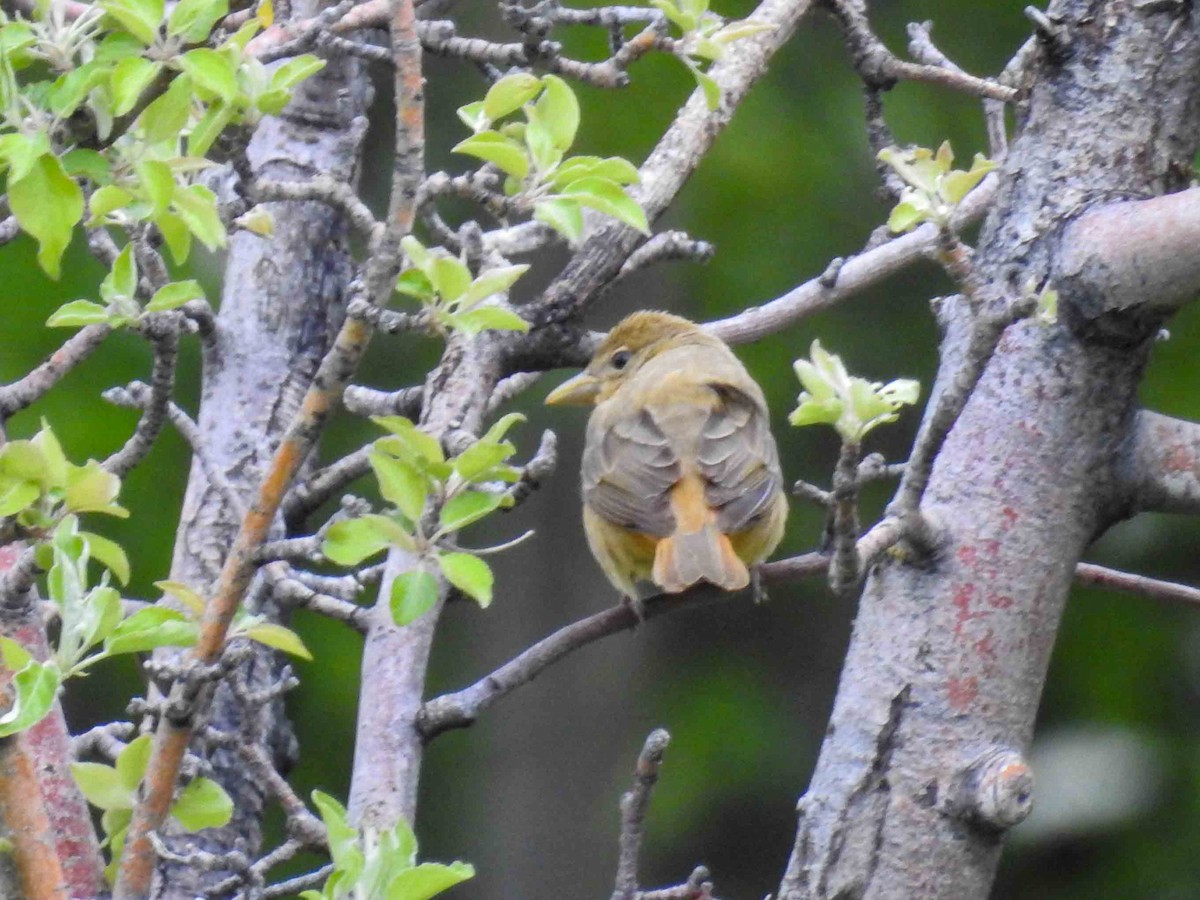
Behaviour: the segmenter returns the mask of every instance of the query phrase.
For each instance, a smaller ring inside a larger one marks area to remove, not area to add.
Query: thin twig
[[[633,786],[621,799],[620,806],[622,823],[619,838],[619,857],[612,900],[634,900],[638,890],[638,864],[643,837],[644,823],[653,789],[658,779],[660,767],[670,739],[669,732],[660,728],[651,732],[645,741],[637,761]]]
[[[0,420],[7,418],[37,401],[59,382],[66,374],[90,355],[111,333],[111,327],[101,324],[87,325],[64,342],[52,355],[22,378],[0,388]]]
[[[483,711],[515,689],[529,682],[548,667],[573,651],[609,635],[637,627],[639,622],[680,610],[741,596],[747,592],[729,593],[707,585],[703,585],[679,594],[661,594],[644,601],[641,620],[628,604],[621,604],[565,626],[527,649],[510,661],[472,685],[459,691],[432,699],[425,704],[417,721],[427,741],[446,730],[470,726]],[[829,558],[821,554],[811,553],[760,566],[761,582],[766,585],[791,581],[826,572]]]
[[[1200,588],[1121,571],[1091,563],[1081,562],[1076,566],[1075,579],[1080,584],[1116,591],[1126,592],[1153,599],[1184,603],[1195,606],[1200,606]]]
[[[940,229],[932,223],[926,223],[911,232],[870,248],[844,260],[832,281],[823,274],[809,280],[776,299],[757,307],[750,307],[733,316],[706,324],[707,329],[731,344],[752,342],[781,331],[791,324],[823,311],[935,253],[940,242]],[[957,229],[963,229],[980,219],[995,196],[999,180],[993,175],[987,177],[958,207],[952,224]]]
[[[173,321],[150,323],[146,329],[154,349],[154,359],[151,377],[142,414],[133,433],[121,449],[109,456],[102,465],[109,471],[122,477],[134,468],[149,452],[168,417],[168,407],[174,387],[178,349],[178,329]]]

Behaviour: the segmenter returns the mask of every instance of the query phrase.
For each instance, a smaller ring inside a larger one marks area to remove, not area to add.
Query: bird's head
[[[549,405],[593,405],[608,399],[643,366],[656,356],[683,343],[712,340],[698,325],[678,316],[658,311],[639,311],[628,316],[615,326],[599,345],[587,367],[578,375],[565,382],[549,394],[545,401]]]

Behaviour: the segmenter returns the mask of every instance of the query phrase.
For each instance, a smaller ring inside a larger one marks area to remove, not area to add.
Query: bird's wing
[[[596,417],[589,423],[587,444],[583,455],[582,476],[584,500],[597,515],[614,524],[652,535],[669,535],[675,527],[668,492],[680,476],[679,462],[669,441],[647,410],[643,408],[636,413],[605,421],[605,417]]]
[[[770,432],[767,414],[762,402],[731,383],[714,381],[709,384],[722,400],[710,414],[700,433],[697,449],[698,466],[707,483],[706,495],[710,505],[717,513],[718,526],[723,533],[735,534],[745,529],[769,509],[775,494],[782,489],[782,479],[775,442]]]

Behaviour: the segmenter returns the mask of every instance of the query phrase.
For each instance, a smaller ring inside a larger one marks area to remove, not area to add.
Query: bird
[[[548,394],[547,405],[592,405],[581,464],[584,528],[590,549],[608,579],[641,616],[641,601],[654,592],[679,593],[702,581],[732,592],[748,587],[753,569],[777,547],[785,528],[788,506],[764,394],[725,342],[685,318],[659,311],[637,311],[619,322],[600,343],[585,369]]]

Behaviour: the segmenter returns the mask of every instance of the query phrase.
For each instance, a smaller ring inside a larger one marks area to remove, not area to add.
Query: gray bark
[[[1183,187],[1197,145],[1200,47],[1193,5],[1069,1],[1051,4],[1067,40],[1037,61],[1032,90],[980,240],[976,271],[992,294],[1013,301],[1048,282],[1060,291],[1060,326],[1046,327],[1029,320],[1009,328],[938,458],[921,508],[946,536],[930,559],[885,559],[867,580],[827,737],[809,790],[800,803],[800,828],[781,891],[781,898],[983,898],[991,888],[1005,830],[1029,811],[1031,782],[1021,756],[1028,745],[1053,643],[1076,563],[1090,541],[1129,509],[1118,470],[1135,417],[1136,390],[1150,343],[1166,313],[1154,294],[1130,301],[1130,278],[1084,263],[1090,254],[1063,245],[1064,226],[1095,204],[1154,196]],[[939,385],[953,377],[966,345],[965,311],[949,312]],[[1119,304],[1103,302],[1108,290],[1121,291]]]
[[[255,494],[274,452],[344,316],[347,284],[352,273],[348,227],[342,214],[319,202],[269,203],[275,219],[274,237],[266,239],[239,231],[231,239],[214,347],[206,352],[199,425],[208,465],[223,473],[236,495],[248,502]],[[321,173],[352,184],[356,178],[371,89],[360,62],[340,58],[302,86],[283,117],[263,121],[250,144],[249,159],[256,173],[271,180],[307,179]],[[193,461],[170,577],[204,592],[213,586],[239,526],[242,514],[208,478],[198,460]],[[178,838],[179,850],[228,853],[236,848],[253,858],[259,854],[265,786],[252,778],[234,750],[223,747],[206,754],[219,781],[235,801],[234,819],[228,826]],[[155,896],[190,899],[229,874],[162,862]],[[243,734],[252,727],[242,702],[224,681],[217,690],[207,724],[220,731]],[[258,648],[243,670],[250,689],[260,689],[277,682],[282,662],[274,652]],[[294,739],[279,707],[266,730],[271,755],[284,770],[295,754]],[[255,602],[264,603],[261,590],[251,592]]]

